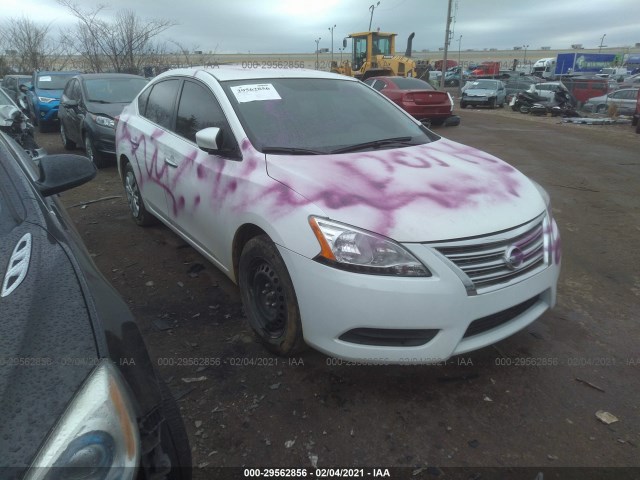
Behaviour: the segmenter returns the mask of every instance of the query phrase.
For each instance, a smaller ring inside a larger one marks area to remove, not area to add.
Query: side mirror
[[[219,127],[209,127],[196,132],[196,143],[200,149],[210,154],[216,153],[219,149],[218,139],[219,139],[221,131]]]
[[[88,182],[96,176],[97,170],[93,162],[87,158],[79,155],[63,154],[57,155],[46,155],[38,160],[40,175],[35,185],[44,197],[65,191]]]

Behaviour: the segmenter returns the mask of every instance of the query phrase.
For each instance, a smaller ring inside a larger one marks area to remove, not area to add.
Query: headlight
[[[40,96],[38,98],[41,103],[50,103],[57,100],[58,99],[54,98]]]
[[[140,440],[134,413],[120,374],[110,361],[104,361],[94,370],[76,395],[41,449],[26,476],[26,480],[56,480],[60,479],[99,480],[134,479],[139,461],[140,449]]]
[[[421,277],[431,276],[430,271],[406,249],[396,242],[388,238],[344,224],[312,216],[309,220],[310,225],[321,247],[321,251],[314,259],[337,268],[359,273],[396,276]]]
[[[93,120],[99,125],[111,128],[115,128],[115,121],[112,119],[108,117],[97,115],[92,115]]]
[[[450,93],[448,91],[447,93],[451,106],[452,110],[454,106],[454,102],[452,97]]]

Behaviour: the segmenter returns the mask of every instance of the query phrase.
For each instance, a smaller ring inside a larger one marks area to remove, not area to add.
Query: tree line
[[[107,16],[103,5],[86,10],[71,0],[57,0],[59,5],[65,8],[77,18],[76,26],[66,31],[56,31],[51,24],[40,24],[26,17],[10,18],[0,22],[0,76],[12,73],[30,73],[36,70],[52,70],[77,69],[90,72],[112,72],[141,74],[143,67],[164,67],[170,54],[178,55],[189,63],[190,53],[198,47],[187,48],[178,41],[172,40],[161,42],[157,40],[158,36],[175,25],[173,21],[165,19],[142,19],[133,10],[120,10],[113,16]]]

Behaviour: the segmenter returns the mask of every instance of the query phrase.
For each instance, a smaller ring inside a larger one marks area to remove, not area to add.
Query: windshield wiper
[[[356,151],[363,150],[370,148],[377,149],[383,146],[391,145],[395,145],[399,144],[405,146],[411,145],[415,145],[414,143],[410,143],[413,137],[408,136],[406,137],[399,137],[383,139],[367,142],[362,143],[340,148],[332,151],[331,154],[352,152]]]
[[[261,151],[266,154],[270,153],[275,154],[282,153],[296,155],[323,155],[327,153],[325,152],[308,149],[294,147],[274,146],[266,146],[262,147]]]
[[[104,100],[98,99],[88,99],[87,102],[96,103],[104,104],[108,104],[112,103],[112,102]]]

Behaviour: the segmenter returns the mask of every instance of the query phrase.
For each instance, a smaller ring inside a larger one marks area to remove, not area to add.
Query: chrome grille
[[[458,268],[457,274],[462,277],[469,293],[484,293],[501,288],[521,280],[533,274],[548,264],[547,245],[547,217],[544,215],[519,227],[497,234],[479,238],[437,244],[431,245],[452,263],[452,268]]]

